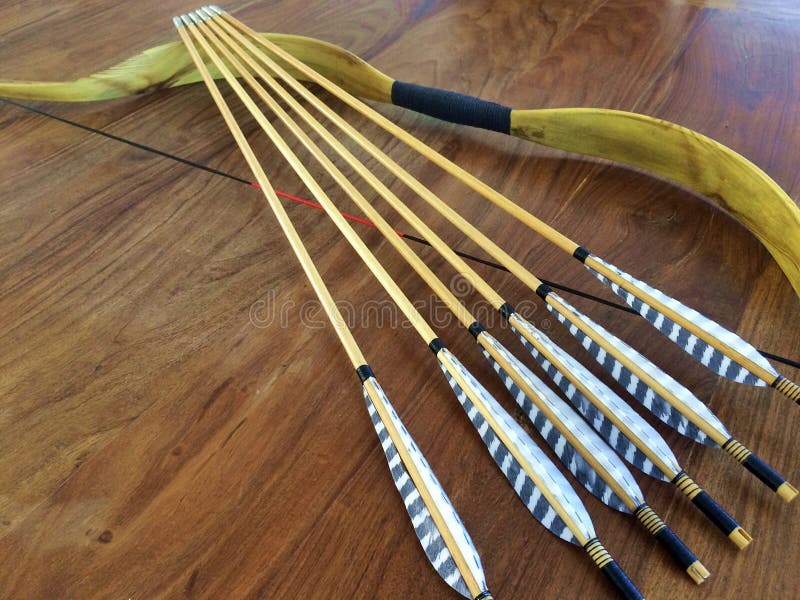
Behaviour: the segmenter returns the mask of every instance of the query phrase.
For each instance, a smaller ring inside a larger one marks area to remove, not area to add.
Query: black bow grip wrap
[[[403,82],[395,80],[392,87],[391,96],[393,104],[446,121],[509,134],[511,125],[511,108],[464,94]]]

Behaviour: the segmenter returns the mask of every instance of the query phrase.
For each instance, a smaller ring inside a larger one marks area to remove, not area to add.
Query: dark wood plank
[[[258,191],[2,103],[0,110],[0,325],[0,554],[16,559],[0,576],[0,598],[443,597],[449,592],[424,559],[387,471],[349,365]],[[644,112],[698,129],[747,155],[797,198],[800,186],[792,151],[800,145],[797,34],[800,13],[790,3],[712,2],[538,0],[523,7],[485,1],[405,3],[354,1],[343,3],[238,3],[226,6],[257,29],[313,35],[347,47],[396,78],[477,94],[518,107],[603,106]],[[585,244],[733,328],[769,351],[800,357],[796,296],[766,252],[745,230],[703,200],[642,174],[439,122],[390,107],[379,107],[385,114]],[[478,546],[497,598],[611,597],[611,590],[579,550],[553,538],[534,521],[504,482],[413,331],[374,317],[388,299],[321,213],[290,204],[290,212],[333,291],[353,315],[356,334],[398,410],[436,470]],[[739,554],[670,487],[639,478],[646,496],[713,572],[713,579],[697,590],[629,517],[609,510],[579,489],[606,544],[651,599],[689,596],[793,598],[798,587],[797,507],[784,505],[720,451],[698,448],[661,427],[682,462],[757,538],[747,553]],[[95,71],[154,44],[174,39],[169,17],[191,7],[180,1],[138,7],[97,0],[50,5],[21,3],[0,6],[2,77],[55,79]],[[771,390],[738,387],[704,372],[636,318],[576,299],[575,304],[653,357],[710,404],[734,434],[794,481],[800,476],[792,433],[800,426],[797,408]],[[247,178],[247,170],[201,85],[159,94],[90,105],[40,105],[46,110]],[[355,116],[354,123],[544,277],[603,293],[585,272],[523,228]],[[432,319],[443,313],[428,291],[372,230],[360,230],[390,271]],[[527,291],[507,275],[482,268],[489,279],[568,349],[578,350]],[[455,323],[441,323],[442,338],[508,407],[500,385]],[[279,161],[264,160],[277,188],[303,196],[308,193]],[[418,202],[411,202],[458,248],[476,250]],[[459,285],[443,261],[424,248],[421,253],[444,279]],[[499,327],[469,290],[458,291],[486,322]],[[271,156],[267,143],[256,142],[261,156]],[[237,109],[251,135],[257,127]],[[498,336],[516,349],[507,331]]]

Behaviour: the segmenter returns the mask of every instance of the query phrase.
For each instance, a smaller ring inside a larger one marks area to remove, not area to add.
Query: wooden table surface
[[[364,408],[358,381],[261,195],[247,186],[0,102],[0,557],[0,599],[299,598],[455,598],[429,566],[413,533]],[[517,107],[599,106],[643,112],[697,129],[749,157],[795,198],[800,194],[800,11],[795,2],[627,0],[446,1],[232,2],[225,6],[257,30],[311,35],[344,46],[395,78],[462,91]],[[643,174],[382,106],[381,112],[585,245],[735,330],[763,349],[795,359],[800,355],[797,297],[770,256],[744,228],[698,196]],[[426,454],[476,542],[496,598],[604,598],[614,594],[581,550],[554,538],[535,521],[502,478],[416,334],[392,322],[387,297],[320,211],[286,205],[333,293],[350,307],[356,336],[401,416]],[[755,542],[741,554],[671,486],[638,476],[647,498],[712,571],[712,579],[697,589],[631,517],[612,511],[578,488],[606,545],[649,598],[797,598],[800,593],[800,501],[787,506],[720,450],[700,447],[659,426],[685,467],[753,534]],[[150,46],[177,39],[169,17],[196,7],[182,0],[143,3],[74,0],[57,3],[17,2],[0,5],[0,77],[59,80],[97,71]],[[702,369],[635,317],[576,298],[574,304],[644,351],[708,402],[732,433],[795,483],[800,479],[799,408],[773,390],[736,386]],[[83,105],[28,103],[44,110],[246,178],[249,172],[202,85],[131,98]],[[361,119],[343,111],[357,126],[543,277],[610,297],[580,266]],[[375,231],[359,231],[425,315],[441,320],[443,309]],[[579,351],[530,293],[508,275],[482,267],[479,271],[568,349]],[[436,322],[442,338],[510,410],[515,408],[470,339],[455,323]],[[238,110],[277,189],[303,196],[309,194]],[[488,312],[431,250],[420,252],[471,307]],[[411,202],[456,247],[476,253],[475,248],[411,198]],[[797,380],[798,370],[781,366],[783,374]],[[519,350],[507,330],[498,337]]]

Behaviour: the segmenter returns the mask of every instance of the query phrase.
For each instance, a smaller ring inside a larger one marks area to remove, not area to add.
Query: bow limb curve
[[[127,97],[200,82],[201,77],[184,44],[179,40],[150,48],[103,71],[71,81],[34,81],[0,80],[0,97],[57,102],[85,102]],[[272,33],[262,33],[265,37],[352,93],[361,97],[382,102],[390,102],[393,80],[350,52],[327,42],[302,36]],[[307,81],[302,73],[279,61],[297,79]],[[215,80],[222,77],[214,65],[208,64],[208,70]]]
[[[511,135],[550,147],[609,160],[638,168],[684,186],[713,202],[752,232],[769,251],[800,296],[800,211],[794,201],[761,169],[741,155],[724,145],[700,133],[673,123],[636,113],[596,108],[563,108],[535,110],[512,110],[511,115]]]
[[[498,130],[545,146],[609,160],[638,168],[687,187],[714,203],[741,223],[757,237],[772,255],[796,291],[800,296],[800,210],[790,197],[761,169],[733,150],[697,132],[670,122],[635,113],[595,108],[511,109],[463,95],[397,82],[353,54],[333,44],[307,37],[286,34],[264,33],[265,37],[354,95],[374,101],[397,104],[447,120]],[[199,82],[200,77],[183,44],[173,42],[149,49],[106,70],[70,82],[22,81],[0,80],[0,97],[48,101],[73,102],[103,100],[136,95]],[[466,100],[471,109],[486,110],[492,115],[491,124],[481,117],[473,123],[457,113]],[[507,126],[497,126],[497,113],[507,111]],[[296,79],[307,80],[301,73],[282,63]],[[403,85],[406,96],[401,103],[394,92]],[[209,65],[213,78],[222,77],[217,69]],[[435,107],[426,101],[433,97]]]

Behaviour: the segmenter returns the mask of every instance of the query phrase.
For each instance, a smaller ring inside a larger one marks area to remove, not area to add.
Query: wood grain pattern
[[[259,194],[245,186],[0,103],[0,475],[0,555],[15,559],[0,575],[0,598],[443,597],[449,592],[426,563],[385,466],[348,361],[312,302],[312,293]],[[795,199],[800,191],[794,151],[800,146],[797,31],[800,11],[790,3],[680,3],[667,0],[539,1],[518,6],[484,1],[402,2],[354,0],[346,2],[230,3],[226,7],[255,29],[311,35],[345,46],[397,79],[454,89],[525,107],[596,106],[640,111],[694,128],[736,149],[767,171]],[[701,310],[769,351],[799,357],[798,299],[769,256],[743,228],[700,199],[638,173],[422,117],[391,107],[379,110],[594,251]],[[553,538],[533,520],[498,473],[425,348],[410,329],[378,323],[355,321],[355,333],[396,408],[432,464],[476,542],[496,598],[610,597],[611,590],[580,551]],[[798,504],[785,505],[721,451],[700,448],[657,425],[695,478],[756,537],[746,553],[739,554],[672,487],[639,478],[648,500],[712,571],[712,578],[697,590],[631,517],[614,513],[580,490],[605,544],[649,598],[795,598],[799,584]],[[0,6],[3,78],[68,78],[114,63],[143,48],[175,39],[169,17],[196,6],[171,0],[139,6],[94,0],[48,4],[25,2]],[[800,419],[797,407],[774,391],[740,387],[704,371],[639,319],[575,299],[574,304],[649,355],[708,402],[733,433],[796,484],[800,477],[795,441]],[[195,86],[160,94],[82,106],[42,106],[53,112],[245,177],[247,170],[204,88]],[[351,122],[543,277],[599,292],[600,283],[519,225],[346,110]],[[292,205],[288,209],[334,295],[359,310],[383,307],[387,298],[320,212]],[[443,338],[508,409],[514,406],[469,337],[453,322],[436,324]],[[363,235],[404,289],[436,320],[442,308],[374,230]],[[487,278],[543,328],[570,351],[578,348],[517,281],[486,269]],[[302,186],[278,160],[263,162],[276,188],[305,196]],[[403,196],[453,244],[474,251],[418,200]],[[271,149],[239,106],[237,113],[261,157],[270,157]],[[524,352],[495,319],[484,318],[507,347]],[[447,282],[453,274],[431,251],[421,253]],[[486,310],[468,290],[460,294],[479,315]]]

